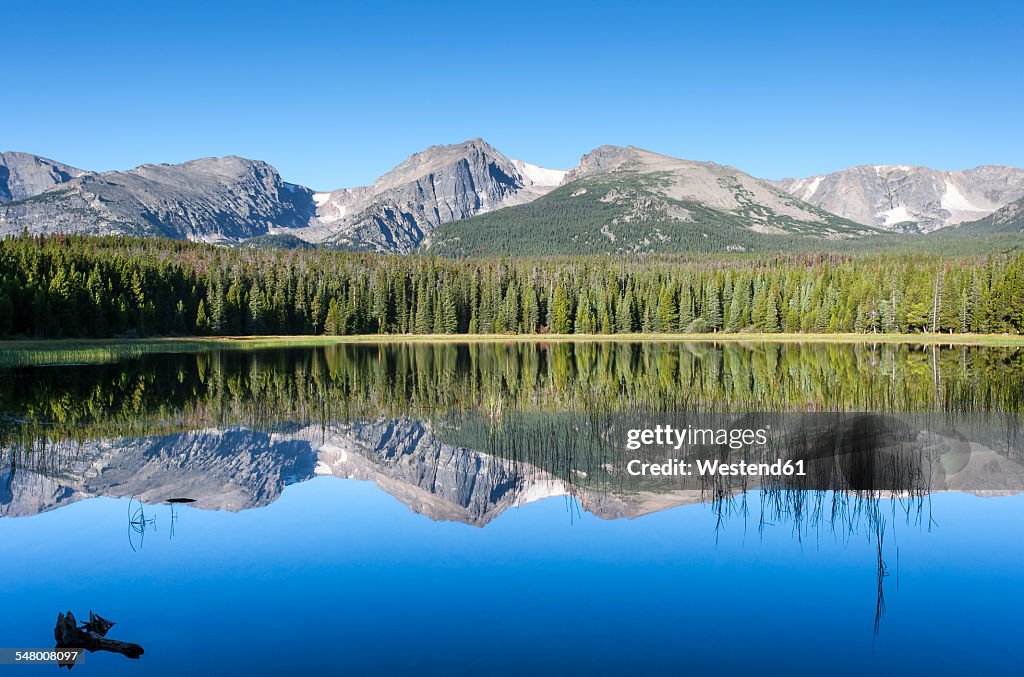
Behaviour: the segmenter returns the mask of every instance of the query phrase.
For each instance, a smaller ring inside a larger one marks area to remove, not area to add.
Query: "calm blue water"
[[[551,498],[509,510],[483,528],[430,521],[365,481],[319,478],[289,486],[270,506],[233,513],[178,507],[172,539],[169,505],[147,509],[156,522],[138,553],[128,547],[128,501],[97,497],[31,517],[0,519],[0,646],[49,647],[57,611],[71,609],[81,616],[91,609],[119,622],[109,636],[140,643],[147,651],[139,662],[108,654],[91,654],[76,675],[361,674],[676,674],[705,669],[722,673],[951,674],[1016,671],[1024,662],[1024,496],[992,498],[940,493],[925,501],[932,519],[907,518],[882,500],[887,520],[883,552],[889,575],[883,579],[885,610],[876,635],[874,625],[878,596],[877,539],[866,529],[831,531],[827,526],[800,531],[784,519],[758,530],[758,493],[747,495],[753,512],[747,520],[734,516],[716,530],[716,515],[708,505],[684,506],[630,520],[604,521],[583,511],[568,498]],[[53,672],[51,667],[5,668],[20,675]]]

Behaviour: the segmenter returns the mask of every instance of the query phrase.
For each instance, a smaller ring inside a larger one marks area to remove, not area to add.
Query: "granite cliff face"
[[[53,187],[67,182],[86,173],[76,168],[28,153],[12,152],[1,152],[0,157],[0,204],[31,198]]]
[[[831,212],[858,222],[898,231],[926,232],[982,218],[1024,195],[1024,169],[995,166],[981,166],[963,171],[940,171],[923,167],[872,165],[854,167],[830,174],[807,178],[781,179],[772,183],[794,196]]]
[[[369,186],[316,195],[318,221],[306,236],[350,248],[407,253],[418,247],[437,226],[510,205],[529,201],[556,187],[541,167],[511,160],[480,138],[458,144],[432,147],[410,156],[402,163]]]
[[[266,163],[235,157],[198,159],[178,165],[144,165],[126,172],[84,173],[22,200],[9,202],[0,209],[0,234],[16,234],[27,228],[32,233],[72,232],[76,233],[154,235],[183,239],[223,242],[237,241],[288,228],[306,227],[315,210],[311,190],[284,183],[276,170]]]

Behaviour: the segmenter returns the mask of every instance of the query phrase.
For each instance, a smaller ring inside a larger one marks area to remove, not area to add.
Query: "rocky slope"
[[[940,171],[923,167],[872,165],[854,167],[830,174],[804,178],[781,179],[772,183],[793,196],[851,220],[892,230],[926,232],[982,218],[1024,195],[1024,169],[995,166],[982,166],[963,171]]]
[[[30,198],[58,185],[69,181],[86,173],[82,170],[38,156],[19,152],[1,152],[0,157],[0,204]]]
[[[283,228],[303,228],[314,214],[313,194],[307,189],[285,183],[275,169],[266,163],[235,157],[199,159],[177,165],[144,165],[126,172],[84,173],[27,198],[10,202],[0,209],[0,234],[20,233],[24,228],[35,233],[70,232],[93,234],[135,234],[217,242],[231,242],[267,234]]]
[[[1015,234],[1024,233],[1024,197],[1003,207],[986,217],[979,220],[963,224],[954,230],[967,234]]]
[[[776,188],[737,169],[710,162],[691,161],[662,155],[634,147],[603,146],[582,157],[578,166],[567,174],[566,183],[596,174],[621,173],[655,178],[657,193],[668,201],[699,204],[714,210],[747,217],[751,230],[769,232],[774,230],[782,233],[798,224],[807,224],[811,227],[825,230],[834,219],[833,215],[811,205],[794,199]]]

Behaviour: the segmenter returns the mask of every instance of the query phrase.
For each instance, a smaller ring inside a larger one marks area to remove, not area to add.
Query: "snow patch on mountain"
[[[805,187],[801,188],[799,197],[805,200],[816,192],[823,179],[822,175],[821,176],[813,177]]]
[[[513,160],[513,163],[523,176],[528,180],[530,184],[536,187],[548,187],[553,188],[560,185],[568,172],[568,170],[550,169],[520,160]]]
[[[915,217],[909,212],[906,206],[901,205],[879,213],[878,217],[882,219],[882,224],[886,226],[892,226],[903,222],[914,221]]]
[[[945,183],[945,191],[940,200],[941,206],[952,213],[951,223],[957,223],[982,217],[994,211],[999,205],[983,204],[977,204],[973,202],[961,192],[958,186],[948,178]]]

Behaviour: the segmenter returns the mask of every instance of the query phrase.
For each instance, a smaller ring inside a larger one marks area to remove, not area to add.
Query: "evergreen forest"
[[[979,256],[807,254],[687,256],[657,255],[456,259],[300,249],[234,248],[150,238],[24,235],[0,240],[0,336],[10,338],[278,335],[429,334],[579,334],[759,332],[768,333],[975,333],[1020,334],[1024,331],[1024,254],[1017,252]]]

